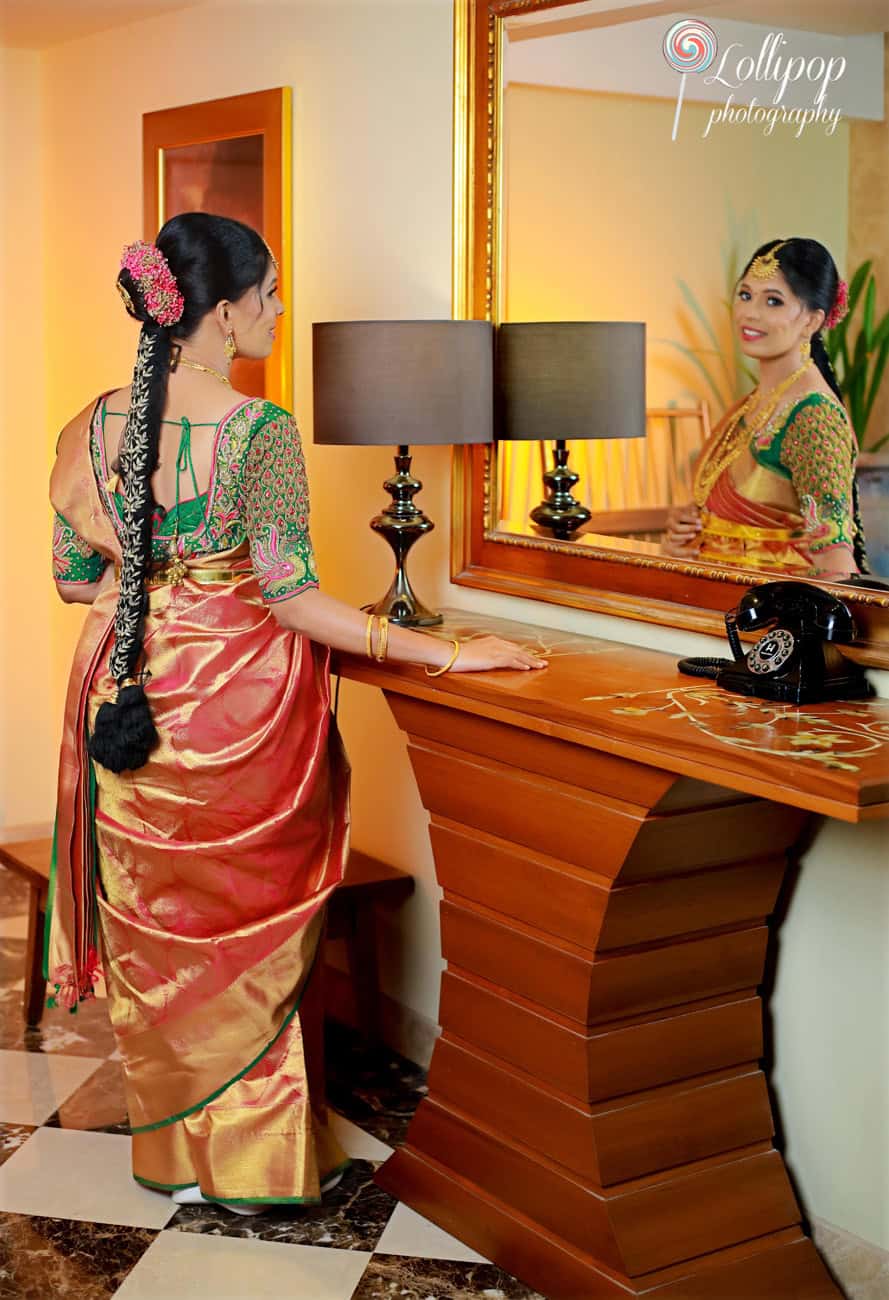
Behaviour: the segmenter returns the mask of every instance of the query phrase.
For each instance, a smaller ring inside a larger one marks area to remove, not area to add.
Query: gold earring
[[[233,361],[237,355],[238,351],[233,330],[230,329],[225,338],[224,345],[224,349],[226,357],[229,362]]]
[[[811,361],[811,344],[810,339],[804,338],[800,344],[800,355],[802,364],[806,364]]]

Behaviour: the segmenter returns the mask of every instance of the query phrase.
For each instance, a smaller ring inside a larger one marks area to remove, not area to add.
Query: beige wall
[[[0,319],[0,587],[3,593],[3,614],[0,629],[0,827],[9,822],[24,824],[46,820],[54,795],[55,776],[52,755],[56,732],[49,703],[52,692],[50,629],[51,590],[42,564],[48,554],[50,517],[46,497],[48,466],[44,369],[45,345],[43,234],[44,216],[41,144],[45,107],[42,97],[42,62],[36,52],[0,49],[0,281],[3,297]]]
[[[27,159],[43,156],[43,204],[30,195],[20,218],[46,273],[45,345],[36,312],[27,344],[4,355],[4,366],[27,398],[15,409],[4,400],[3,448],[22,430],[22,460],[3,498],[28,504],[37,523],[14,553],[34,609],[25,616],[22,605],[4,602],[4,630],[18,637],[3,679],[2,704],[33,715],[5,781],[5,824],[52,816],[52,786],[62,695],[79,613],[54,605],[52,617],[41,511],[49,447],[61,422],[103,387],[127,380],[135,339],[112,286],[120,247],[141,232],[141,112],[285,83],[294,86],[295,275],[289,301],[295,316],[295,402],[305,435],[313,490],[314,534],[326,589],[356,603],[378,596],[388,583],[391,557],[365,526],[381,502],[380,483],[391,463],[386,452],[313,448],[310,439],[310,321],[354,317],[448,316],[450,305],[450,228],[451,13],[449,0],[261,0],[232,0],[144,23],[49,50],[22,86],[27,113],[15,125]],[[885,939],[888,905],[884,873],[874,861],[879,828],[835,828],[818,842],[784,931],[785,964],[776,1004],[782,1087],[792,1113],[791,1151],[811,1211],[889,1246],[885,1201],[889,1157],[884,1140],[888,1102],[875,1037],[886,1018]],[[428,835],[402,741],[378,693],[347,684],[342,691],[340,718],[353,763],[355,842],[417,872],[418,894],[386,933],[385,988],[428,1020],[436,1018],[440,953]],[[416,458],[425,506],[440,527],[418,547],[412,574],[424,597],[686,653],[711,646],[707,639],[450,587],[447,579],[448,451],[425,448]],[[834,916],[839,892],[846,910],[829,946],[811,917]],[[849,1115],[867,1136],[850,1168]],[[52,634],[52,660],[36,693],[33,673]],[[822,1037],[800,1036],[800,1025],[818,1020]],[[854,1018],[845,987],[855,988]]]

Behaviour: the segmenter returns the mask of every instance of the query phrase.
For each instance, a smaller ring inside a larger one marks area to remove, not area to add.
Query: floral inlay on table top
[[[712,739],[747,751],[799,760],[806,759],[836,770],[859,771],[861,764],[851,761],[876,752],[889,742],[889,702],[834,704],[828,717],[814,708],[800,708],[762,700],[732,696],[720,688],[696,686],[585,696],[583,702],[596,703],[615,701],[610,711],[618,715],[641,718],[657,712],[672,721],[688,724]]]

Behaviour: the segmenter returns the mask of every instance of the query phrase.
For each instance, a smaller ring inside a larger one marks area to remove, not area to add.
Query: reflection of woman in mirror
[[[822,338],[822,330],[834,326],[845,315],[847,290],[827,249],[813,239],[795,238],[765,243],[750,260],[738,280],[732,316],[742,352],[759,363],[759,385],[726,412],[703,449],[695,471],[694,502],[671,510],[662,549],[666,554],[776,571],[854,573],[865,567],[864,539],[857,508],[855,465],[858,448]]]

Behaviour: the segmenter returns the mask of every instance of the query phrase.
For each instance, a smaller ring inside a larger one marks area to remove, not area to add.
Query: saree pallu
[[[136,1179],[168,1190],[197,1184],[208,1198],[234,1201],[317,1201],[320,1181],[346,1162],[325,1121],[317,964],[326,900],[343,875],[348,845],[348,768],[329,709],[328,651],[280,627],[261,595],[244,547],[195,562],[179,585],[151,584],[143,639],[151,676],[146,688],[160,740],[144,767],[117,775],[89,761],[84,742],[100,704],[117,693],[107,669],[117,585],[102,593],[90,610],[72,668],[62,749],[48,969],[61,1001],[71,1005],[91,991],[96,962],[90,916],[96,910],[111,1016],[124,1067]]]
[[[726,564],[778,572],[803,573],[812,570],[813,560],[806,548],[803,520],[799,514],[784,510],[776,506],[750,500],[739,492],[732,481],[730,470],[725,469],[708,495],[706,506],[701,512],[700,548],[698,558]]]

